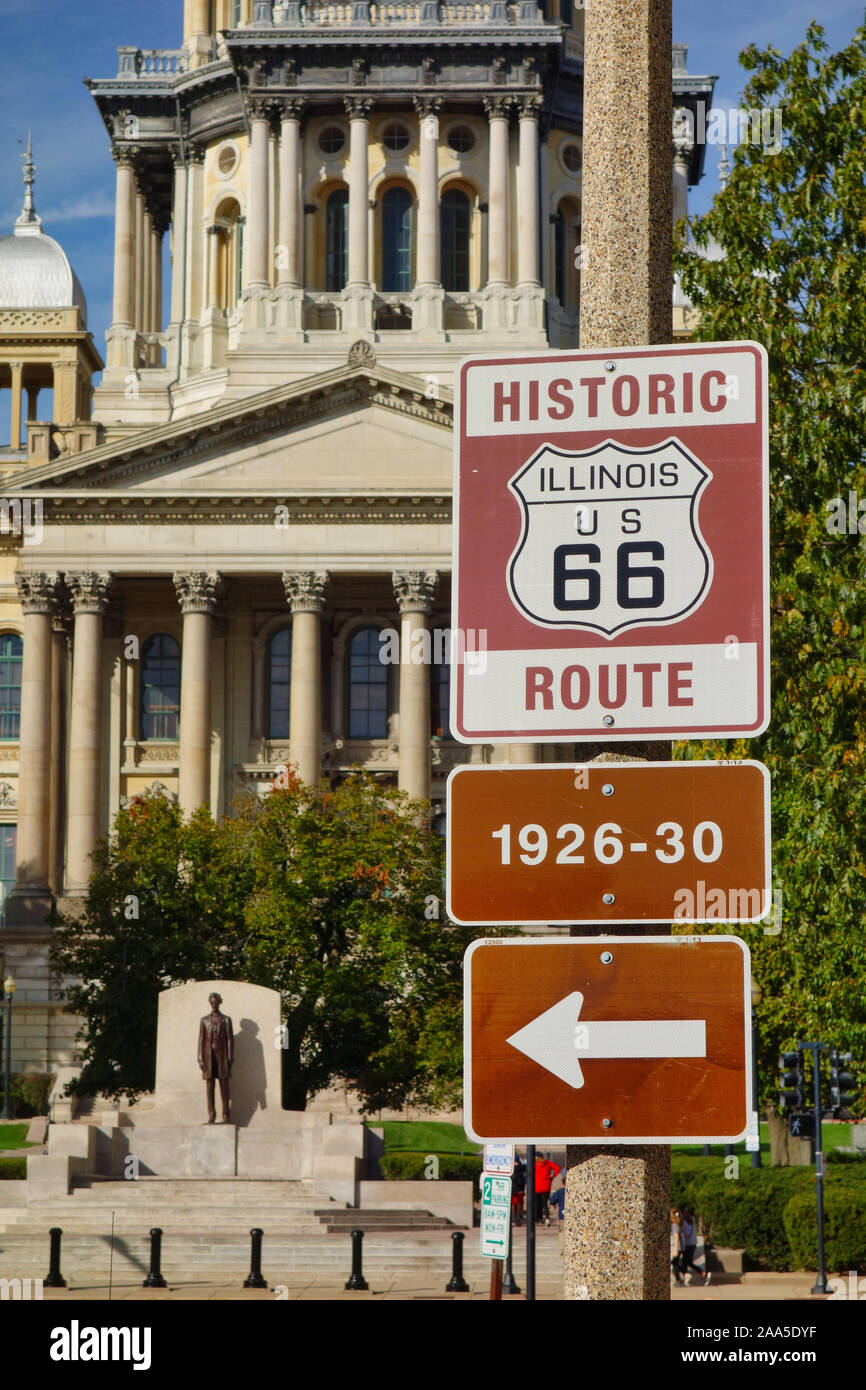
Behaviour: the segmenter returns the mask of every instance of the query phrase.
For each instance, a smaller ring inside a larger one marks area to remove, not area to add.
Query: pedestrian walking
[[[690,1271],[695,1275],[700,1276],[703,1283],[708,1284],[711,1280],[711,1273],[706,1270],[702,1270],[693,1262],[698,1240],[697,1227],[697,1221],[693,1210],[685,1204],[682,1209],[681,1246],[680,1272],[684,1276]]]
[[[670,1215],[671,1220],[670,1233],[670,1258],[672,1272],[677,1285],[682,1286],[685,1282],[681,1272],[682,1236],[682,1215],[678,1208],[672,1208]]]
[[[512,1195],[512,1219],[515,1226],[522,1225],[525,1198],[526,1180],[526,1163],[517,1151],[515,1152]]]
[[[536,1205],[535,1218],[536,1222],[544,1221],[547,1226],[551,1225],[550,1218],[549,1205],[551,1185],[554,1176],[560,1172],[559,1167],[550,1160],[549,1153],[536,1158],[535,1169],[536,1197]]]

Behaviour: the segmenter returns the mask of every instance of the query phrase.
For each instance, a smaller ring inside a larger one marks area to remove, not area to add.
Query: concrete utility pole
[[[669,343],[672,315],[672,0],[587,0],[585,22],[584,151],[582,222],[581,349]],[[615,1300],[664,1300],[670,1297],[669,1234],[670,1150],[663,1145],[644,1146],[568,1146],[567,1155],[565,1225],[566,1299]],[[652,760],[669,756],[669,745],[653,744]],[[639,935],[646,929],[621,926],[613,934]],[[590,930],[582,926],[572,934],[585,935]]]

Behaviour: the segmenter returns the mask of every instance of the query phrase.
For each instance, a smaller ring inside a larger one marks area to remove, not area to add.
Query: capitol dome
[[[43,231],[41,219],[36,212],[32,196],[33,168],[29,147],[25,169],[26,194],[22,212],[15,224],[14,233],[0,238],[0,310],[14,308],[51,308],[76,307],[80,310],[82,321],[86,321],[86,301],[80,284],[61,245]]]

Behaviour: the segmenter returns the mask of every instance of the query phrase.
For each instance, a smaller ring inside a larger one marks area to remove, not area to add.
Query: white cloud
[[[60,223],[99,218],[113,217],[115,209],[114,200],[103,192],[97,192],[62,202],[59,206],[44,210],[38,209],[48,231],[48,223]]]

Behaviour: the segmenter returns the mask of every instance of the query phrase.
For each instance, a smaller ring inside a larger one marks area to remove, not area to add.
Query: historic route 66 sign
[[[524,510],[523,530],[507,572],[511,600],[535,624],[592,630],[610,636],[631,627],[673,622],[694,610],[708,591],[712,559],[699,529],[698,496],[711,475],[676,439],[667,440],[660,448],[635,449],[610,441],[587,451],[570,453],[544,445],[508,483]]]
[[[767,437],[767,371],[765,350],[755,343],[687,344],[467,360],[459,370],[455,411],[453,627],[456,637],[450,725],[454,736],[465,743],[752,736],[764,731],[769,717]]]

